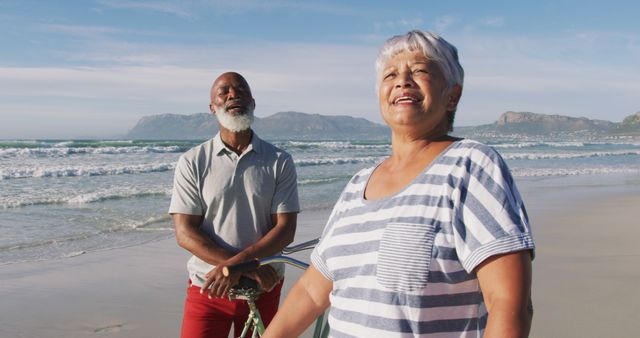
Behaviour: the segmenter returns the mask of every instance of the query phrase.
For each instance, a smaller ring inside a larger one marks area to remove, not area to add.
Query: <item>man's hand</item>
[[[269,265],[265,265],[260,267],[254,271],[248,272],[244,274],[246,276],[257,281],[260,287],[267,292],[271,291],[281,280],[276,271]]]
[[[201,293],[207,293],[210,298],[215,297],[223,297],[227,295],[231,289],[233,287],[238,283],[241,273],[232,273],[228,276],[225,277],[223,274],[223,268],[231,264],[225,262],[216,266],[216,267],[205,275],[206,279],[201,288]]]

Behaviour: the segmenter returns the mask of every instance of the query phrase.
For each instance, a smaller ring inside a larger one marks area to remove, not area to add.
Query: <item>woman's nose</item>
[[[395,87],[398,88],[412,87],[415,83],[412,78],[412,74],[408,72],[400,72],[396,79]]]

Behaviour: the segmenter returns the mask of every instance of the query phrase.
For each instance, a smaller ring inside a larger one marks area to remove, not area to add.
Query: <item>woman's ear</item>
[[[449,93],[449,95],[447,105],[447,111],[454,111],[457,109],[457,105],[460,99],[462,91],[462,87],[457,84],[452,87],[452,88]]]

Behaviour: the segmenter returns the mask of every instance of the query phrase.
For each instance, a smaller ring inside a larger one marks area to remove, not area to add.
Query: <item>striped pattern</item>
[[[333,210],[320,242],[311,255],[312,264],[326,277],[333,281],[334,288],[330,296],[332,306],[329,315],[331,337],[481,337],[487,320],[487,313],[474,268],[488,257],[496,254],[535,248],[522,201],[507,167],[501,157],[491,148],[475,141],[463,140],[454,143],[448,148],[408,186],[395,195],[379,200],[364,201],[363,193],[373,168],[362,170],[351,179]]]
[[[412,291],[426,287],[429,271],[430,254],[435,234],[433,228],[422,231],[420,224],[389,223],[386,228],[379,243],[378,256],[376,275],[379,283],[383,286],[387,288],[399,291]]]

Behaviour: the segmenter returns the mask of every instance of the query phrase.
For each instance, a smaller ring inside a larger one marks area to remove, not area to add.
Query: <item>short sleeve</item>
[[[194,168],[194,164],[186,159],[183,154],[178,161],[175,170],[174,177],[174,181],[169,212],[171,214],[177,213],[193,215],[202,215],[203,213],[202,201],[198,183],[199,182],[196,168]]]
[[[454,198],[453,224],[455,245],[458,257],[466,271],[470,273],[484,260],[494,255],[535,248],[528,219],[524,205],[507,165],[497,152],[488,146],[481,145],[472,149],[463,161],[465,172],[462,176],[459,186],[455,189]]]
[[[318,243],[311,253],[310,260],[316,269],[327,279],[333,281],[335,280],[334,276],[327,264],[324,253],[331,244],[331,240],[334,224],[340,218],[346,191],[349,191],[349,188],[358,177],[363,170],[355,175],[354,175],[341,193],[331,212],[327,222],[323,230]]]
[[[294,164],[291,156],[286,155],[282,163],[281,168],[276,179],[276,186],[271,207],[271,213],[281,213],[298,212],[300,211],[297,187],[297,176]]]
[[[324,228],[319,241],[315,248],[313,250],[310,256],[310,261],[317,270],[326,278],[333,281],[334,279],[333,275],[327,265],[323,254],[329,244],[330,240],[332,226],[334,222],[337,208],[341,201],[343,197],[340,197],[333,209],[330,216],[328,221]]]

